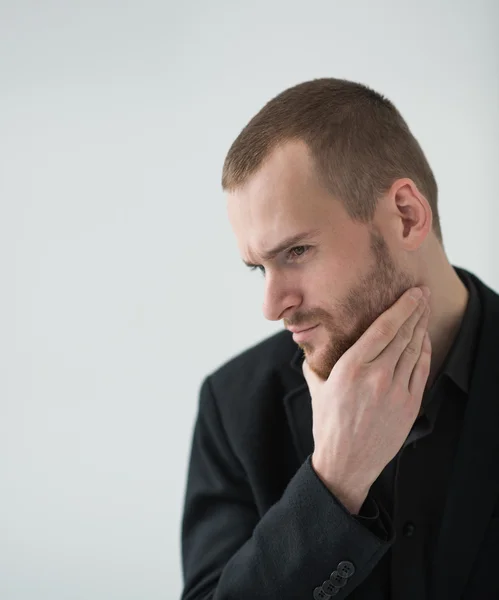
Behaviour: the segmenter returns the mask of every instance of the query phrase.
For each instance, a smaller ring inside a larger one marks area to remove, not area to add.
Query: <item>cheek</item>
[[[330,328],[330,324],[322,324],[317,333],[316,340],[317,346],[324,348],[329,346],[332,335],[334,338],[334,334]]]
[[[337,314],[341,304],[342,294],[341,285],[335,284],[335,281],[339,281],[330,273],[325,273],[317,278],[315,288],[311,299],[313,303],[312,305],[331,316]]]

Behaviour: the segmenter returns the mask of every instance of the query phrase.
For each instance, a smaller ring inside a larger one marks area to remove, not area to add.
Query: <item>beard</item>
[[[343,354],[358,341],[358,340],[377,318],[398,300],[406,290],[416,285],[415,279],[399,269],[391,257],[388,247],[383,237],[375,231],[371,231],[370,247],[373,258],[373,263],[369,270],[350,291],[333,315],[322,310],[315,311],[314,314],[325,328],[328,336],[328,340],[324,348],[318,348],[312,343],[297,344],[303,351],[310,367],[321,379],[326,380],[334,367]],[[345,330],[345,324],[354,324],[347,333]]]

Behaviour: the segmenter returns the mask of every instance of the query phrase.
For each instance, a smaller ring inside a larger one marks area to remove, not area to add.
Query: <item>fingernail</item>
[[[421,289],[419,288],[415,288],[411,291],[410,295],[413,299],[417,300],[423,296],[423,293]]]

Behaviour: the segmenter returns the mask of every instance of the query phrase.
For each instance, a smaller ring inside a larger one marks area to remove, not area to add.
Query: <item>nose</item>
[[[274,321],[280,320],[287,312],[300,304],[300,296],[296,291],[292,291],[283,279],[278,280],[276,277],[271,277],[268,273],[265,282],[264,298],[262,308],[264,316],[267,320]]]

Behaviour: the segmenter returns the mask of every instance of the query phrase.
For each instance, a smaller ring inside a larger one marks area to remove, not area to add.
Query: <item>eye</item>
[[[258,270],[263,274],[265,274],[265,268],[261,265],[250,266],[250,271],[253,271]]]
[[[310,248],[310,246],[304,245],[294,247],[287,251],[286,256],[289,260],[298,259],[305,255]],[[265,267],[261,265],[255,265],[250,267],[251,271],[259,270],[265,276]]]
[[[302,245],[303,246],[298,246],[291,248],[288,252],[288,257],[294,258],[292,257],[298,258],[302,256],[307,252],[310,247]]]

